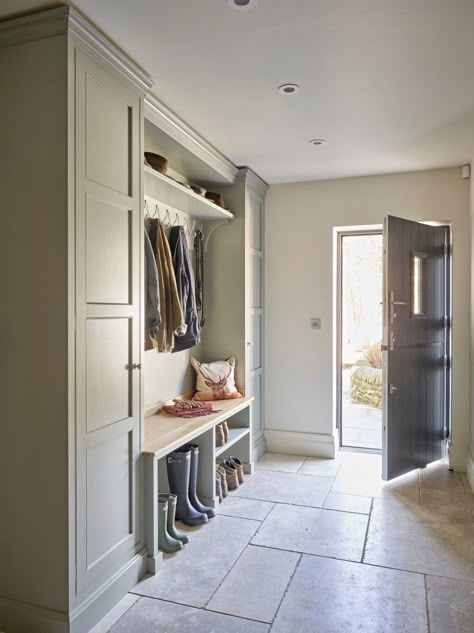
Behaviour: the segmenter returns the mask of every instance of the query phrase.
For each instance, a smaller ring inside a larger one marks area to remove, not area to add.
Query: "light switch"
[[[311,318],[311,328],[314,329],[320,330],[321,328],[321,318],[317,317],[319,318]]]

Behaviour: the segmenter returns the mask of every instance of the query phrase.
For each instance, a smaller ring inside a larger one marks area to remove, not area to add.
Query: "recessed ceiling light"
[[[257,0],[227,0],[228,5],[233,8],[239,10],[247,10],[255,7],[257,3]]]
[[[326,140],[321,138],[317,138],[310,140],[309,143],[314,146],[320,146],[325,144],[326,142]]]
[[[300,91],[300,87],[296,84],[292,83],[287,83],[280,86],[279,85],[278,91],[283,94],[288,95],[294,94]]]

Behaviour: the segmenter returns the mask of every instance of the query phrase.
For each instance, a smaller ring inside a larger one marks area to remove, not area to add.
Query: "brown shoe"
[[[223,424],[217,424],[215,428],[216,428],[216,447],[219,447],[224,446],[225,442],[225,438],[224,431],[222,425]]]
[[[231,457],[227,458],[229,462],[233,463],[236,467],[239,484],[243,484],[244,482],[244,476],[243,465],[240,459],[236,457]]]
[[[221,481],[222,493],[223,498],[224,498],[228,496],[228,490],[225,469],[221,466],[217,464],[216,465],[216,472],[217,476],[219,476]]]
[[[217,471],[216,473],[216,495],[219,499],[219,503],[222,503],[223,499],[223,494],[221,477],[219,473]]]
[[[229,430],[228,426],[227,421],[223,421],[222,424],[223,431],[224,433],[225,442],[226,444],[229,440]]]
[[[226,460],[221,464],[225,471],[226,477],[227,486],[229,491],[233,491],[237,490],[239,486],[239,482],[237,473],[237,469],[236,465],[228,460]]]

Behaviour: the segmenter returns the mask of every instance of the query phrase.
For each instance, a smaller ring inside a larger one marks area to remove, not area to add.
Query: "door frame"
[[[335,325],[334,348],[335,372],[334,370],[335,386],[335,426],[338,436],[338,450],[369,453],[381,454],[382,451],[378,449],[343,446],[342,417],[342,318],[342,296],[343,286],[342,263],[342,246],[343,238],[348,236],[367,235],[383,235],[383,224],[375,225],[364,225],[341,227],[334,227],[334,264],[335,282],[334,305]]]

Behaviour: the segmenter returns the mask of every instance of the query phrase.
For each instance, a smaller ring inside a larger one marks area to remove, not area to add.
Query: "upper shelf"
[[[233,219],[233,214],[184,186],[149,167],[145,165],[144,168],[145,175],[144,184],[144,189],[145,195],[155,199],[162,203],[199,219],[206,220]]]

